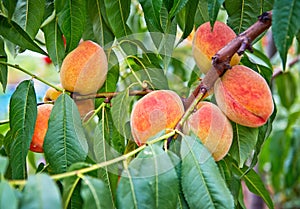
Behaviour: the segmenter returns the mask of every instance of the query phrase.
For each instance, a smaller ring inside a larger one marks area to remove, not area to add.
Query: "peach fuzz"
[[[42,153],[43,151],[43,146],[44,140],[48,127],[48,122],[53,106],[52,104],[42,104],[37,107],[37,116],[36,120],[35,127],[32,139],[30,146],[30,150],[34,152],[38,152]]]
[[[211,153],[215,161],[221,160],[228,152],[231,146],[233,138],[233,130],[230,122],[224,114],[218,107],[218,106],[212,103],[208,102],[199,102],[197,106],[197,110],[189,117],[184,126],[183,132],[188,135],[192,131],[196,135],[197,135],[203,144]]]
[[[259,74],[251,69],[245,66],[237,65],[231,69],[226,71],[224,75],[216,81],[214,86],[214,90],[216,101],[221,110],[225,113],[230,120],[244,126],[253,127],[258,127],[264,125],[273,112],[274,106],[271,92],[269,87],[267,83],[263,77]]]
[[[144,145],[149,138],[154,136],[160,132],[164,130],[173,129],[181,118],[184,113],[184,109],[183,104],[180,97],[174,92],[170,90],[158,90],[149,93],[136,102],[133,108],[131,115],[131,131],[134,139],[138,146]]]
[[[91,41],[83,41],[72,51],[67,55],[63,61],[60,72],[60,78],[63,88],[71,92],[76,92],[82,95],[86,95],[95,93],[101,88],[104,83],[106,79],[108,68],[107,58],[105,53],[103,49],[97,44]]]
[[[212,30],[210,23],[211,22],[207,22],[199,26],[196,31],[193,40],[192,48],[193,56],[197,65],[201,71],[201,72],[206,73],[211,69],[212,65],[212,57],[222,48],[226,45],[233,39],[236,37],[235,32],[228,26],[224,22],[216,21]],[[240,62],[241,57],[236,53],[232,58],[230,64],[231,66],[236,65]]]

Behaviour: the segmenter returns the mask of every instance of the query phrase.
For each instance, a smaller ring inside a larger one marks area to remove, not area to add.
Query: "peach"
[[[261,126],[265,124],[272,113],[273,113],[274,107],[272,96],[270,89],[267,83],[263,77],[259,74],[251,69],[245,66],[237,65],[231,69],[226,71],[224,75],[216,81],[214,86],[214,90],[216,101],[221,110],[226,114],[229,119],[241,125],[251,127],[257,127]]]
[[[104,83],[106,79],[108,68],[107,58],[103,49],[97,44],[91,41],[84,41],[79,44],[77,48],[76,48],[67,55],[63,61],[60,72],[60,78],[63,88],[71,92],[76,92],[82,95],[86,95],[96,93],[98,89],[100,89]]]
[[[48,127],[48,122],[53,105],[51,104],[42,104],[37,107],[37,116],[36,120],[35,127],[32,139],[30,146],[30,150],[34,152],[43,152],[43,146],[44,140]]]
[[[133,108],[131,115],[131,131],[134,139],[138,146],[140,146],[145,143],[149,138],[154,136],[160,132],[164,130],[173,129],[179,121],[184,113],[184,109],[183,104],[180,97],[173,91],[169,90],[158,90],[149,93],[136,102]]]
[[[212,30],[210,23],[211,22],[207,22],[199,26],[196,31],[193,39],[192,50],[195,61],[197,65],[203,73],[207,73],[211,69],[212,65],[212,57],[222,48],[233,39],[236,37],[235,32],[228,26],[222,22],[216,21]],[[236,53],[232,58],[230,62],[230,66],[237,65],[240,61],[241,57]]]
[[[232,143],[233,137],[233,130],[230,122],[224,114],[218,107],[218,106],[212,103],[208,102],[199,102],[197,106],[197,110],[189,117],[184,126],[183,132],[188,135],[192,131],[196,135],[197,135],[203,144],[212,154],[213,158],[217,161],[221,160],[228,152]]]
[[[45,97],[44,95],[43,101],[46,102],[54,101],[59,97],[62,92],[58,91],[55,89],[51,87],[50,88],[49,87],[45,93]],[[59,85],[57,86],[61,87],[63,86]]]

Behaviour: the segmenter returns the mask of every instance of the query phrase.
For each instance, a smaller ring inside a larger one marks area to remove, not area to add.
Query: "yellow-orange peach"
[[[214,90],[216,101],[221,110],[226,114],[229,119],[239,124],[250,127],[258,127],[264,125],[267,121],[270,116],[273,112],[274,108],[272,96],[270,89],[264,78],[259,74],[251,69],[245,66],[237,65],[231,69],[226,71],[224,75],[216,81],[214,86]]]
[[[221,110],[215,104],[208,102],[200,102],[197,106],[197,110],[189,117],[184,126],[184,133],[188,134],[192,131],[196,135],[197,135],[206,148],[212,153],[213,158],[217,161],[221,160],[228,152],[232,143],[233,137],[233,132],[232,127],[230,122]]]
[[[135,141],[139,146],[145,143],[149,138],[154,136],[161,131],[170,129],[174,128],[184,113],[184,109],[183,104],[180,97],[174,92],[170,90],[158,90],[150,93],[146,95],[138,101],[136,103],[133,108],[131,115],[131,129],[133,137]]]
[[[236,37],[235,32],[228,26],[222,22],[216,21],[212,30],[210,23],[211,22],[207,22],[199,26],[196,31],[193,40],[192,48],[193,54],[195,61],[201,72],[206,73],[209,71],[212,66],[212,57],[222,48],[233,39]],[[237,65],[239,62],[241,57],[236,54],[231,59],[230,65]]]
[[[63,61],[60,72],[60,78],[63,88],[69,91],[78,93],[84,95],[96,93],[98,89],[102,87],[106,79],[108,67],[107,58],[103,49],[97,44],[91,41],[83,41],[79,46],[68,54]]]
[[[45,93],[45,97],[44,95],[43,101],[46,102],[54,101],[59,97],[62,92],[58,91],[55,89],[51,87],[50,88],[49,87]],[[63,86],[59,85],[57,86],[61,87]]]
[[[37,107],[37,116],[36,120],[35,127],[32,139],[30,146],[30,150],[34,152],[43,152],[43,146],[44,140],[48,127],[48,122],[53,105],[51,104],[42,104]]]

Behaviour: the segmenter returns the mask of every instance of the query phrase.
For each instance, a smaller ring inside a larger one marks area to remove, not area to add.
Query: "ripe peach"
[[[231,120],[239,124],[250,127],[257,127],[261,126],[266,123],[268,119],[272,113],[274,109],[273,101],[271,92],[269,87],[265,80],[262,76],[251,69],[245,66],[237,65],[231,69],[226,71],[224,75],[216,81],[214,87],[214,91],[217,103],[220,108],[227,116]]]
[[[163,130],[172,129],[178,122],[184,113],[184,109],[183,104],[180,97],[174,92],[170,90],[158,90],[150,93],[145,96],[138,101],[134,106],[131,115],[131,129],[133,137],[138,146],[144,144],[149,138],[154,136]]]
[[[98,89],[102,87],[106,79],[108,68],[107,58],[103,49],[97,44],[91,41],[83,41],[79,46],[68,54],[63,61],[60,72],[60,78],[63,88],[69,91],[78,93],[84,95],[96,93]]]
[[[51,104],[42,104],[37,107],[37,116],[36,120],[35,127],[32,139],[30,146],[30,150],[34,152],[43,152],[43,146],[44,140],[48,127],[48,122],[53,105]]]
[[[233,132],[231,124],[227,118],[223,113],[218,107],[218,106],[212,103],[208,102],[200,102],[197,106],[197,110],[189,117],[184,126],[183,132],[187,134],[191,131],[199,137],[201,141],[204,145],[212,154],[213,158],[217,161],[221,160],[228,152],[232,143],[233,137]]]
[[[206,73],[209,71],[212,66],[212,57],[222,48],[233,39],[236,37],[235,32],[228,26],[222,22],[216,21],[212,30],[210,23],[211,22],[207,22],[199,26],[196,31],[193,40],[192,49],[194,58],[198,67],[200,68],[201,72]],[[232,66],[238,64],[241,58],[237,53],[232,58],[230,64]]]
[[[43,99],[44,103],[45,102],[55,101],[59,96],[62,92],[58,91],[55,89],[51,87],[49,88],[48,88]],[[60,87],[61,87],[61,85],[57,85]]]

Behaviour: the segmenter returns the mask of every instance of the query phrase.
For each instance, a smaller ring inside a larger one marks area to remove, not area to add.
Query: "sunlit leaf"
[[[79,113],[75,103],[67,94],[61,94],[56,101],[54,106],[51,112],[48,125],[48,129],[45,137],[44,144],[44,148],[45,156],[53,173],[61,173],[66,172],[68,167],[73,163],[85,161],[87,154],[87,142],[84,133]]]
[[[34,130],[36,117],[37,116],[36,97],[34,88],[33,81],[29,80],[25,80],[19,84],[17,88],[11,97],[10,104],[10,110],[9,114],[11,131],[12,143],[10,149],[10,161],[12,168],[12,177],[15,179],[23,179],[27,177],[27,171],[26,158]]]
[[[208,150],[201,143],[199,139],[194,136],[183,136],[182,139],[181,149],[182,165],[182,186],[184,195],[188,203],[190,208],[234,208],[234,203],[233,198],[224,180],[221,175],[219,170],[214,160]]]
[[[23,195],[20,202],[20,209],[28,209],[26,208],[35,209],[62,209],[62,203],[60,194],[59,189],[52,179],[47,175],[45,174],[38,174],[33,176],[29,176],[28,180],[25,186],[23,191]]]

